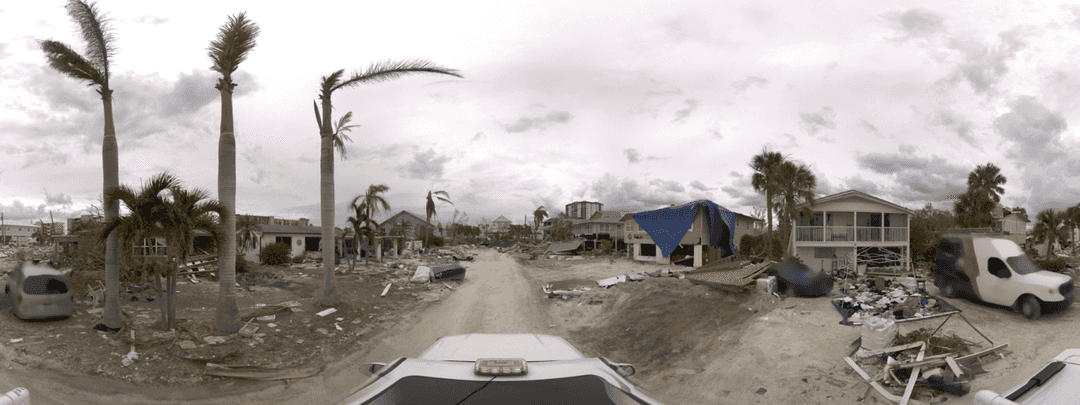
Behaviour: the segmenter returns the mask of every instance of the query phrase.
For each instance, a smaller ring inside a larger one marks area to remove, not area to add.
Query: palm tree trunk
[[[329,94],[322,96],[322,123],[323,127],[320,135],[321,139],[321,160],[320,171],[322,238],[321,242],[324,273],[324,289],[321,304],[326,307],[338,305],[334,276],[334,199],[335,195],[334,184],[334,168],[331,123],[332,104]]]
[[[236,218],[235,214],[236,174],[235,156],[236,152],[235,137],[233,132],[232,83],[226,76],[219,85],[221,104],[221,118],[218,159],[218,185],[219,201],[223,211],[222,220],[223,235],[222,246],[218,246],[219,294],[214,324],[219,333],[232,333],[238,331],[241,327],[236,300],[235,281],[236,243]]]
[[[162,276],[165,276],[161,272],[161,266],[154,266],[155,268],[154,276],[156,283],[157,295],[162,323],[161,324],[162,330],[168,330],[167,301],[167,297],[162,284]]]
[[[108,329],[118,329],[123,326],[119,296],[119,269],[117,240],[114,233],[110,233],[106,240],[105,264],[106,296],[102,322]],[[103,182],[104,190],[108,190],[119,186],[118,171],[118,147],[115,132],[112,107],[111,91],[106,86],[102,86],[101,91],[104,113],[104,133],[102,149],[103,163]],[[111,204],[105,206],[105,222],[110,223],[119,216],[119,201],[115,201]]]

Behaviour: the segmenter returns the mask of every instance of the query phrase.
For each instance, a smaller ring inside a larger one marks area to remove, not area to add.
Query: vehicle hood
[[[583,355],[562,338],[554,336],[535,334],[483,334],[475,333],[443,337],[436,342],[419,358],[429,360],[456,361],[473,362],[479,358],[522,358],[529,362],[538,361],[550,361],[584,359]]]
[[[1073,281],[1071,277],[1061,274],[1043,270],[1025,275],[1021,275],[1024,282],[1053,288],[1056,293],[1057,287],[1064,283]]]

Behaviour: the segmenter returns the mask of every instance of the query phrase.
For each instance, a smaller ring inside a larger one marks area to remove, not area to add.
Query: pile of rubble
[[[908,278],[890,280],[885,278],[869,279],[861,279],[855,282],[842,282],[840,290],[844,296],[833,298],[833,305],[844,318],[841,324],[848,325],[862,325],[863,321],[874,316],[899,322],[938,317],[958,313],[959,310],[940,298],[933,297],[926,292],[923,280]]]
[[[895,403],[917,403],[913,398],[929,403],[940,402],[939,396],[944,393],[960,396],[969,393],[973,376],[985,373],[980,365],[1004,357],[1003,351],[1008,344],[1000,344],[983,350],[975,351],[975,346],[981,346],[953,335],[949,336],[934,336],[936,331],[923,328],[901,336],[896,336],[896,345],[876,350],[868,350],[863,346],[844,359],[856,373],[883,397]],[[870,387],[859,401],[864,402],[870,394]],[[852,345],[860,346],[861,338]]]

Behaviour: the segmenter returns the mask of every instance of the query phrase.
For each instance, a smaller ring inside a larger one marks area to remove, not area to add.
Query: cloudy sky
[[[98,5],[112,20],[118,41],[111,68],[122,183],[134,185],[165,169],[177,174],[188,186],[216,191],[216,159],[220,104],[206,48],[229,15],[243,11],[261,27],[258,45],[236,75],[237,212],[319,221],[319,141],[311,107],[322,77],[340,69],[354,70],[380,60],[422,58],[462,71],[464,79],[427,74],[335,92],[335,117],[351,110],[357,118],[346,160],[336,160],[337,225],[343,225],[348,201],[372,184],[387,183],[391,209],[422,213],[427,190],[447,190],[455,206],[440,204],[438,219],[447,221],[457,208],[474,223],[503,215],[518,223],[540,205],[554,213],[576,200],[600,201],[608,208],[652,208],[704,197],[746,215],[765,203],[750,187],[748,161],[765,146],[812,167],[821,196],[855,188],[915,209],[928,203],[951,209],[934,198],[965,186],[966,175],[978,165],[993,161],[1008,179],[1002,203],[1034,211],[1080,203],[1080,141],[1071,123],[1080,119],[1080,5],[1043,2],[833,2],[827,7],[788,1],[710,1],[659,3],[652,1],[558,1],[350,2],[311,0],[298,4],[230,0],[171,2],[101,0]],[[84,213],[101,195],[102,106],[94,90],[49,68],[36,41],[51,38],[84,50],[62,1],[4,2],[0,10],[0,207],[8,224]]]

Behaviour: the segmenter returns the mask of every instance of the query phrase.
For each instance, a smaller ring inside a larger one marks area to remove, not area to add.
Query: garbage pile
[[[893,402],[906,403],[913,398],[928,403],[934,403],[944,392],[961,397],[971,390],[971,382],[974,376],[985,372],[980,366],[1005,356],[1001,353],[1009,344],[1001,344],[977,351],[982,344],[968,341],[955,335],[947,336],[935,335],[936,330],[922,328],[905,335],[896,335],[896,345],[876,350],[868,350],[865,344],[843,360],[882,396]],[[889,323],[876,317],[867,319],[868,324],[884,325]],[[864,402],[869,394],[869,388],[867,393],[859,402]],[[852,346],[859,346],[860,338]]]
[[[918,288],[918,280],[892,280],[880,278],[876,280],[864,279],[853,283],[845,282],[841,284],[841,292],[845,295],[833,299],[833,305],[843,318],[842,325],[861,325],[868,318],[875,317],[900,322],[937,317],[961,312],[945,300],[929,295],[924,288]]]

